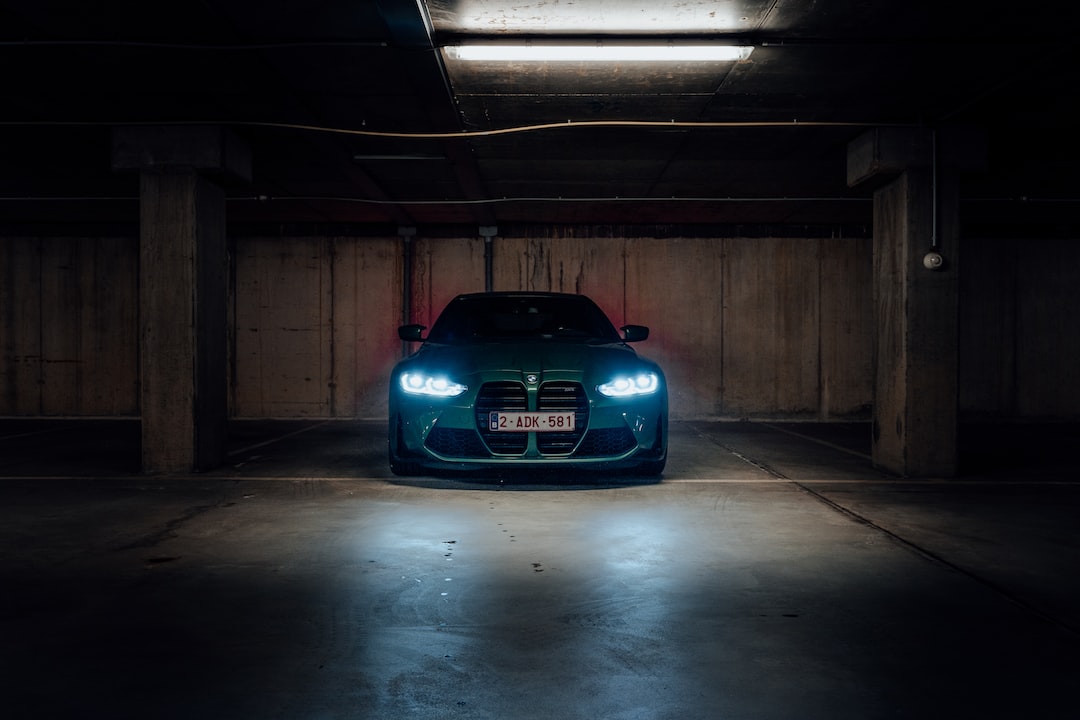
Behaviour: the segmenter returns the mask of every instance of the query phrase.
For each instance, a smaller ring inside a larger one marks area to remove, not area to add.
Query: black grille
[[[476,431],[434,427],[425,444],[434,452],[449,457],[479,458],[490,455],[520,455],[527,449],[529,432],[494,432],[489,429],[489,413],[494,412],[526,412],[530,411],[526,386],[516,382],[485,383],[479,390],[475,406]],[[589,419],[589,402],[582,385],[570,382],[549,382],[538,389],[536,413],[575,413],[575,432],[536,432],[537,450],[546,455],[573,455],[577,457],[604,457],[624,454],[635,447],[636,441],[629,428],[604,429],[586,432]]]
[[[495,411],[523,412],[528,410],[527,394],[523,385],[515,382],[485,383],[479,390],[475,406],[477,430],[490,451],[495,454],[521,454],[527,449],[528,433],[495,432],[488,429],[489,413]]]
[[[477,458],[487,457],[489,454],[475,431],[467,429],[441,428],[436,426],[428,435],[424,444],[433,452],[448,457]]]
[[[568,454],[572,452],[582,437],[588,424],[589,412],[588,400],[580,384],[567,382],[552,382],[541,385],[538,395],[538,411],[545,413],[558,413],[575,412],[575,432],[546,432],[537,434],[537,447],[540,452],[546,454]]]
[[[607,457],[625,454],[636,446],[636,440],[631,430],[626,426],[617,428],[609,428],[592,430],[587,433],[575,453],[575,457]]]

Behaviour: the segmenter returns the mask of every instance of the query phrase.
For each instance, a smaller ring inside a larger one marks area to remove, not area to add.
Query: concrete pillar
[[[957,473],[958,347],[958,293],[959,251],[957,174],[962,164],[955,149],[939,153],[939,140],[928,130],[872,130],[851,143],[848,149],[848,185],[875,181],[873,231],[873,290],[875,321],[875,362],[872,460],[877,467],[908,477],[951,477]]]
[[[876,337],[872,458],[875,465],[905,476],[953,476],[957,468],[957,439],[958,259],[955,238],[948,238],[948,261],[935,271],[924,266],[924,259],[931,251],[932,224],[931,173],[928,168],[909,168],[893,181],[874,193],[874,241],[873,245],[875,332]],[[949,214],[955,213],[955,198],[951,198]]]
[[[242,147],[215,127],[143,127],[118,129],[114,134],[113,168],[140,170],[140,267],[139,274],[140,409],[142,432],[142,466],[145,473],[202,471],[218,465],[225,459],[227,411],[227,256],[224,189],[210,178],[224,179],[226,173],[250,177],[250,161]]]

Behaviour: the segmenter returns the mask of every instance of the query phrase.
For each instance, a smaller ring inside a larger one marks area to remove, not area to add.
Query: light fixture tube
[[[458,59],[468,61],[505,62],[727,62],[746,60],[753,50],[753,46],[742,46],[707,44],[687,45],[668,44],[646,45],[607,45],[606,44],[556,45],[540,44],[508,45],[498,44],[453,46],[449,48],[451,54]]]

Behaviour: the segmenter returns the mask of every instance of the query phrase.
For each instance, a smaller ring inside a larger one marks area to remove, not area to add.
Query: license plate
[[[496,412],[490,412],[489,417],[489,430],[497,432],[570,432],[575,430],[575,422],[576,416],[575,412],[561,413]]]

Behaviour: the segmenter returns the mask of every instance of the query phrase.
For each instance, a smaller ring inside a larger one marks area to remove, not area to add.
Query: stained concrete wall
[[[80,238],[0,237],[0,415],[133,416],[139,414],[137,317],[138,251],[136,238]]]
[[[430,327],[440,312],[456,294],[470,292],[483,292],[485,287],[484,242],[481,238],[417,238],[413,243],[411,296],[407,313],[409,321]],[[497,281],[494,289],[506,289]],[[395,285],[400,288],[400,282],[395,280]],[[396,290],[397,297],[401,295],[401,290]]]
[[[495,290],[529,289],[580,292],[592,295],[617,323],[650,324],[654,334],[637,349],[663,364],[672,387],[672,410],[676,417],[866,419],[872,399],[871,242],[866,238],[800,238],[598,237],[546,229],[533,237],[495,238],[493,280]],[[229,394],[231,415],[242,417],[380,417],[385,413],[387,373],[403,350],[395,331],[403,316],[403,241],[396,237],[240,237],[230,240]],[[137,241],[133,238],[60,238],[0,237],[0,416],[117,416],[138,414]],[[1071,240],[965,241],[961,285],[961,417],[1080,420],[1080,386],[1073,373],[1080,364],[1080,297],[1071,291],[1080,262],[1080,243]],[[453,294],[484,289],[484,241],[480,238],[424,238],[414,238],[409,319],[428,325]]]
[[[865,240],[744,238],[583,238],[556,235],[540,238],[496,238],[494,249],[493,290],[548,290],[588,294],[619,324],[634,323],[651,326],[651,338],[637,349],[662,364],[668,376],[673,416],[690,418],[749,417],[820,418],[859,417],[870,404],[870,367],[869,246]],[[452,254],[457,263],[439,266],[444,271],[420,278],[415,321],[428,325],[454,293],[483,290],[483,242],[463,240],[469,249]],[[448,241],[432,240],[426,244],[441,245]]]
[[[395,334],[401,318],[401,253],[398,239],[318,238],[245,238],[234,241],[232,292],[231,414],[241,417],[354,417],[386,414],[386,378],[402,347]]]

